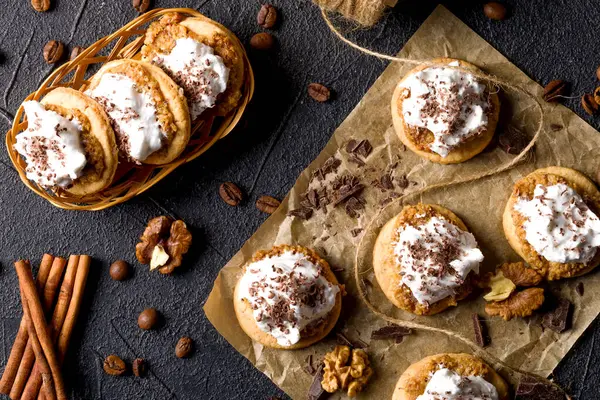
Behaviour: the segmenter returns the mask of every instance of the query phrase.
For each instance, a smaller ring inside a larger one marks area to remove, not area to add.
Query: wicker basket
[[[28,127],[22,105],[18,109],[11,129],[7,132],[6,143],[9,156],[24,184],[36,193],[58,207],[73,210],[101,210],[123,202],[145,191],[163,179],[177,167],[194,159],[206,151],[218,140],[230,133],[239,121],[254,92],[254,76],[246,54],[244,53],[245,81],[242,90],[242,97],[237,108],[225,117],[210,116],[210,111],[206,111],[207,116],[192,127],[192,136],[184,152],[173,162],[162,166],[138,165],[121,162],[113,183],[101,192],[83,197],[76,197],[60,189],[49,191],[28,180],[25,173],[26,164],[13,147],[16,142],[16,135]],[[193,9],[183,8],[155,9],[140,16],[110,35],[101,39],[86,49],[75,59],[57,68],[44,82],[38,90],[28,96],[25,100],[39,100],[47,93],[57,87],[68,87],[79,90],[89,84],[89,79],[100,65],[115,59],[126,58],[139,58],[139,51],[143,44],[145,31],[149,23],[167,13],[176,12],[189,17],[204,16]]]

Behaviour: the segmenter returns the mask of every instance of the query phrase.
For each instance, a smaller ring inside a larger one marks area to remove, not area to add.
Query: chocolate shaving
[[[350,232],[352,236],[352,237],[356,237],[364,230],[361,228],[355,228],[350,231]]]
[[[306,197],[310,205],[314,208],[319,208],[319,197],[317,191],[318,190],[312,189],[306,195]]]
[[[583,282],[579,282],[576,286],[575,290],[579,296],[583,296],[584,294],[584,286]]]
[[[562,130],[565,127],[561,126],[563,125],[555,124],[554,123],[550,125],[551,130],[555,132]]]
[[[304,220],[308,220],[312,215],[313,214],[313,210],[309,208],[305,207],[302,207],[297,209],[291,210],[286,214],[289,216],[294,216]]]
[[[341,165],[341,161],[338,159],[334,157],[330,157],[330,158],[326,160],[321,169],[324,175],[325,176],[330,173],[332,172],[336,172],[338,167]]]
[[[368,345],[363,341],[359,339],[353,341],[351,340],[341,332],[337,332],[336,335],[336,340],[339,345],[343,345],[358,349],[366,348]]]
[[[406,189],[409,185],[410,183],[406,176],[396,177],[396,183],[400,189]]]
[[[348,158],[349,161],[354,163],[358,165],[360,167],[362,167],[366,165],[366,163],[356,155],[354,154],[350,154]]]
[[[362,203],[356,198],[354,197],[350,197],[346,203],[345,206],[345,210],[348,216],[352,218],[356,218],[359,216],[358,211],[363,209],[364,207]]]
[[[384,174],[380,179],[380,183],[381,187],[385,189],[390,190],[394,189],[394,185],[391,177],[390,174]]]
[[[372,150],[372,146],[369,141],[365,139],[360,142],[355,150],[355,152],[363,157],[363,158],[367,158],[369,154],[370,154]]]
[[[572,305],[567,299],[561,298],[559,301],[558,305],[554,310],[547,313],[543,317],[542,322],[542,326],[555,332],[561,333],[570,327],[570,319],[571,315]]]
[[[310,375],[314,375],[316,372],[317,371],[313,365],[313,355],[311,354],[307,356],[306,360],[306,364],[302,369],[307,373]]]
[[[334,194],[334,201],[333,203],[335,207],[349,198],[360,192],[364,189],[364,185],[359,183],[354,184],[346,184],[340,187]]]
[[[323,388],[321,382],[322,382],[324,373],[323,372],[324,364],[321,362],[317,369],[312,382],[309,388],[307,395],[307,400],[322,400],[326,398],[328,394]]]
[[[566,396],[559,388],[551,384],[547,381],[532,376],[526,375],[520,379],[515,395],[515,400],[565,400]]]
[[[343,267],[336,266],[332,266],[331,269],[334,272],[341,272],[345,270]]]
[[[374,331],[371,334],[371,340],[379,340],[394,339],[396,343],[401,343],[405,336],[412,334],[412,329],[396,325],[389,325]]]
[[[490,338],[488,334],[486,324],[485,326],[484,320],[476,313],[472,313],[473,328],[474,327],[475,340],[478,345],[483,348],[487,346],[490,342]]]

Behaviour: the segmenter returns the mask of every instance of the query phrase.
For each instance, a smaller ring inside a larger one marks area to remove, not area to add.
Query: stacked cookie
[[[146,32],[144,44],[141,50],[141,60],[123,59],[108,62],[95,74],[83,92],[65,88],[51,90],[40,102],[28,101],[23,104],[28,123],[27,129],[16,136],[15,149],[25,161],[27,178],[46,189],[61,189],[74,196],[80,197],[101,191],[113,183],[119,160],[135,164],[164,165],[176,160],[185,149],[190,139],[192,125],[210,116],[223,116],[235,109],[241,98],[244,73],[243,51],[234,35],[221,25],[205,17],[186,18],[176,13],[171,13],[152,23]]]

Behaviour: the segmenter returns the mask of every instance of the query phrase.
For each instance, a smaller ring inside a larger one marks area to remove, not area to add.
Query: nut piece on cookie
[[[143,264],[150,264],[150,270],[158,269],[163,274],[169,274],[181,265],[183,256],[187,253],[191,245],[192,236],[184,222],[180,220],[175,221],[171,218],[166,216],[161,216],[150,220],[143,234],[140,238],[140,242],[136,246],[136,256],[139,262]]]
[[[532,315],[534,311],[541,307],[544,301],[544,290],[541,288],[529,288],[515,293],[503,301],[497,302],[493,302],[486,304],[485,311],[488,315],[495,316],[500,316],[507,321],[515,317],[526,317]]]
[[[358,393],[364,389],[373,373],[367,354],[361,349],[355,349],[351,351],[349,346],[337,346],[332,352],[326,354],[324,360],[324,373],[322,382],[321,382],[323,389],[330,393],[333,393],[339,390],[347,390],[348,397],[355,397]]]

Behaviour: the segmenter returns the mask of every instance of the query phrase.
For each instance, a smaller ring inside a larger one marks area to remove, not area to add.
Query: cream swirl
[[[408,287],[417,301],[422,304],[429,305],[454,294],[459,287],[463,285],[468,274],[472,271],[479,272],[479,266],[483,259],[483,255],[477,247],[477,242],[472,234],[462,230],[447,220],[434,216],[424,224],[416,226],[407,225],[402,227],[398,230],[398,239],[394,246],[394,253],[397,258],[401,277],[401,283]]]
[[[485,130],[488,123],[488,110],[490,106],[487,97],[486,85],[471,74],[459,70],[442,67],[429,67],[412,74],[399,85],[405,89],[405,96],[402,102],[402,114],[406,124],[413,127],[427,129],[433,133],[434,140],[430,145],[430,150],[444,158],[455,148],[465,141]],[[451,62],[449,66],[459,66],[458,62]]]
[[[416,400],[498,400],[499,398],[497,390],[494,385],[488,382],[481,376],[462,376],[442,366],[443,367],[433,373],[422,395],[418,396]]]
[[[549,261],[561,263],[588,263],[595,255],[600,245],[600,220],[588,206],[577,192],[567,185],[560,183],[555,185],[547,186],[537,184],[534,190],[533,198],[529,200],[522,197],[518,199],[514,206],[515,210],[525,218],[523,225],[526,240],[535,250],[539,254]]]
[[[299,252],[286,251],[281,254],[265,258],[248,265],[239,283],[238,295],[240,299],[248,301],[253,310],[253,315],[259,328],[264,332],[271,334],[281,346],[290,346],[300,341],[302,332],[306,328],[322,321],[334,307],[336,302],[336,297],[340,290],[338,285],[331,283],[325,278],[321,267],[312,263],[305,255]]]
[[[87,163],[85,151],[81,141],[82,127],[81,122],[74,118],[70,120],[54,111],[46,109],[43,105],[36,101],[25,101],[23,105],[28,121],[28,128],[16,136],[15,150],[22,155],[27,164],[26,171],[27,178],[46,188],[57,186],[67,189],[78,178],[83,174],[83,170]]]

